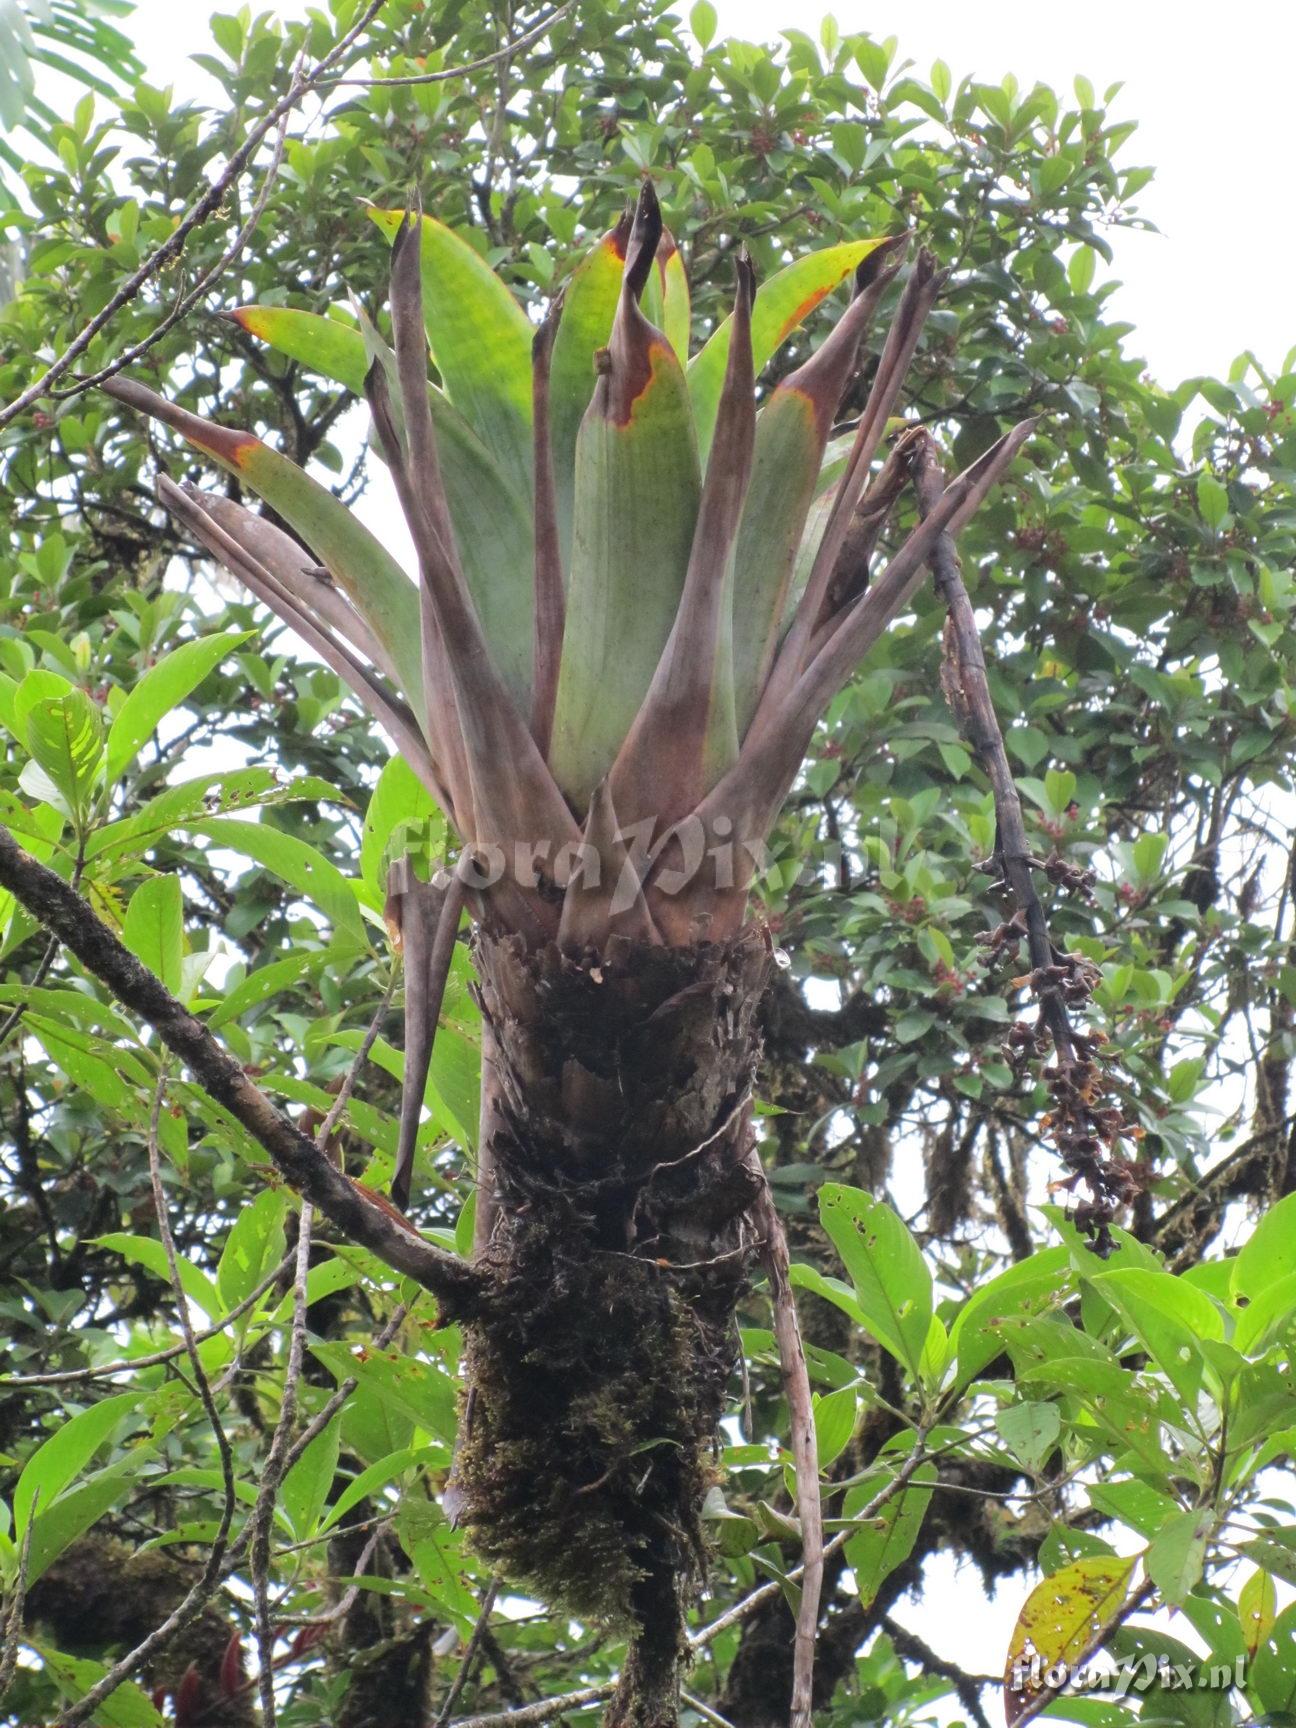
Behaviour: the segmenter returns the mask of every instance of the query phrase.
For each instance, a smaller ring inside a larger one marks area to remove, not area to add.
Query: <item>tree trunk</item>
[[[755,936],[679,950],[614,939],[581,964],[551,946],[530,954],[519,939],[482,934],[475,955],[490,1049],[484,1072],[480,1259],[494,1271],[499,1294],[466,1329],[467,1389],[455,1469],[461,1513],[481,1554],[511,1578],[581,1616],[627,1630],[631,1649],[606,1721],[617,1728],[667,1728],[676,1721],[686,1609],[706,1566],[701,1513],[736,1348],[735,1313],[756,1239],[745,1213],[752,1199],[750,1097],[758,1052],[757,1009],[767,973],[767,951]]]

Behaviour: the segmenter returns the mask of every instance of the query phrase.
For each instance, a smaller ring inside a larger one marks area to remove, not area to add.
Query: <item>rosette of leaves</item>
[[[942,491],[879,569],[873,558],[926,433],[888,437],[907,369],[943,279],[921,251],[901,284],[902,240],[859,240],[794,261],[762,287],[740,252],[733,312],[690,358],[689,286],[649,182],[634,209],[581,260],[538,327],[474,250],[431,217],[371,211],[393,241],[390,345],[369,321],[250,306],[233,314],[248,331],[363,394],[418,557],[414,581],[330,492],[251,434],[207,422],[120,378],[110,392],[162,420],[266,502],[284,529],[225,496],[161,480],[161,498],[203,544],[346,680],[438,802],[463,845],[450,874],[404,860],[393,870],[393,912],[406,960],[406,1111],[395,1193],[403,1205],[439,991],[466,903],[487,1033],[476,1251],[497,1292],[465,1339],[469,1385],[453,1492],[483,1554],[557,1600],[637,1627],[611,1721],[658,1722],[674,1712],[687,1585],[700,1574],[707,1459],[733,1361],[733,1313],[759,1233],[750,1101],[768,944],[746,919],[763,846],[826,706],[915,589],[937,544],[968,520],[1030,433],[1019,425]],[[758,405],[756,378],[777,348],[824,297],[853,277],[854,297],[833,332]],[[833,440],[838,405],[857,380],[863,338],[885,298],[896,305],[854,430]]]

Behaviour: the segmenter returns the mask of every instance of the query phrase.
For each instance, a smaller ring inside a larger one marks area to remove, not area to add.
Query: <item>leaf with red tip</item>
[[[752,338],[755,370],[758,376],[774,353],[811,312],[873,251],[888,242],[885,238],[843,243],[797,259],[763,284],[759,304],[753,317]],[[719,326],[688,366],[688,379],[700,449],[704,457],[710,446],[727,360],[732,320],[727,320]]]
[[[558,782],[573,805],[583,808],[610,767],[641,706],[674,623],[687,572],[699,497],[699,474],[687,388],[680,364],[663,334],[649,323],[637,303],[660,235],[660,216],[650,184],[645,183],[630,240],[614,328],[578,444],[573,545],[564,642],[550,756]]]
[[[752,729],[759,728],[766,713],[773,714],[805,668],[813,637],[854,511],[867,483],[872,462],[899,393],[928,314],[945,279],[929,252],[920,253],[897,307],[857,430],[845,473],[834,494],[831,510],[803,593],[763,689]]]
[[[230,500],[210,498],[193,488],[181,489],[163,475],[159,481],[159,497],[203,546],[295,631],[342,678],[388,733],[394,745],[444,809],[453,810],[439,770],[428,750],[419,720],[401,699],[386,689],[361,661],[325,627],[317,612],[300,603],[240,538],[240,521],[229,513],[241,509]]]
[[[432,357],[447,396],[494,457],[518,497],[529,497],[531,478],[531,324],[506,285],[469,243],[437,219],[424,215],[419,220],[424,315]],[[368,214],[384,234],[394,240],[407,213],[368,207]]]
[[[811,358],[778,384],[757,418],[753,471],[741,524],[735,561],[734,648],[735,711],[740,736],[745,734],[771,666],[782,628],[790,586],[807,520],[820,485],[827,441],[840,400],[856,368],[860,345],[879,302],[896,271],[892,268],[875,268],[855,300]],[[874,246],[861,270],[887,263],[904,237]]]
[[[362,395],[368,363],[363,338],[353,324],[331,317],[280,306],[248,305],[229,310],[228,319],[278,352],[338,382],[358,396]]]
[[[416,708],[421,703],[422,671],[418,648],[418,591],[382,546],[349,510],[300,468],[250,434],[232,432],[185,411],[135,381],[115,377],[102,386],[108,394],[167,425],[239,477],[290,525],[333,576],[384,648],[398,674],[402,690]]]

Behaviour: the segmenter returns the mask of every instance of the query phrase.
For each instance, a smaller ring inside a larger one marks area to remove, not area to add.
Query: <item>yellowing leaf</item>
[[[1027,1598],[1011,1637],[1005,1670],[1005,1716],[1010,1728],[1045,1689],[1036,1673],[1033,1660],[1038,1656],[1040,1671],[1057,1664],[1076,1665],[1098,1647],[1126,1602],[1137,1557],[1100,1556],[1079,1559],[1042,1581]]]

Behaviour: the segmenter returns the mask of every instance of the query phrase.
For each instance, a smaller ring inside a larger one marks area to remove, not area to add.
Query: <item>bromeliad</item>
[[[435,219],[373,210],[392,243],[390,346],[372,323],[259,306],[232,313],[246,330],[367,397],[376,449],[388,468],[418,557],[417,583],[325,488],[251,435],[211,424],[127,380],[107,388],[173,428],[270,505],[289,533],[227,498],[161,480],[161,498],[189,530],[347,682],[438,802],[463,843],[455,872],[425,881],[415,861],[393,867],[392,910],[406,949],[406,1079],[394,1196],[405,1205],[438,1002],[465,904],[488,1033],[479,1156],[478,1259],[497,1276],[498,1300],[466,1333],[472,1402],[456,1461],[456,1496],[485,1555],[581,1612],[619,1617],[637,1629],[611,1722],[672,1720],[681,1661],[684,1583],[698,1572],[707,1460],[732,1363],[733,1317],[749,1259],[760,1252],[778,1284],[777,1240],[749,1122],[768,947],[747,923],[748,896],[769,834],[827,705],[1010,463],[1031,430],[1019,425],[933,498],[879,571],[872,562],[895,505],[932,443],[918,427],[886,442],[907,369],[944,278],[924,251],[909,269],[852,438],[829,445],[871,321],[901,272],[903,239],[859,240],[792,262],[758,290],[751,262],[740,252],[733,312],[690,360],[688,283],[648,182],[633,212],[594,246],[536,327],[474,250]],[[851,276],[855,295],[831,335],[757,407],[756,378],[812,308]],[[807,1567],[794,1715],[806,1721],[818,1576]],[[810,1439],[798,1456],[807,1541],[818,1518]],[[795,1326],[779,1332],[794,1384]]]

